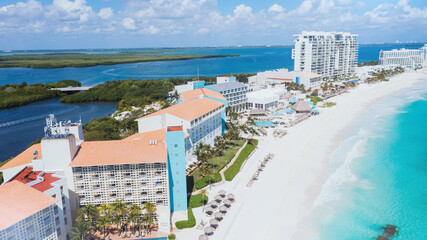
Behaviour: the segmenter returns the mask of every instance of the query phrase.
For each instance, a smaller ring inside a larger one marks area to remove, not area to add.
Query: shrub
[[[216,172],[213,177],[213,178],[208,177],[204,177],[196,181],[195,181],[194,185],[197,190],[201,189],[205,187],[209,184],[209,179],[211,179],[211,183],[216,183],[221,181],[222,179],[220,173]]]
[[[188,220],[183,221],[179,221],[175,223],[175,224],[178,229],[191,228],[195,226],[196,225],[196,221],[191,207],[189,207],[188,210]]]
[[[240,170],[241,167],[244,162],[252,152],[255,148],[252,144],[247,144],[243,150],[241,152],[235,161],[224,173],[225,178],[227,181],[231,181]],[[254,139],[253,140],[252,140],[256,146],[258,144],[258,140]]]
[[[203,204],[208,202],[209,199],[208,196],[205,196],[203,199],[201,194],[197,194],[195,195],[191,195],[189,198],[189,202],[188,207],[191,208],[195,208],[203,206]]]
[[[173,234],[169,234],[168,236],[168,240],[175,240],[176,239],[176,235],[172,233]]]

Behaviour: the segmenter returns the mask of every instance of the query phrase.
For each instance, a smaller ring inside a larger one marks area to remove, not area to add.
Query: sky
[[[359,35],[358,39],[359,43],[383,43],[415,41],[420,42],[427,42],[427,0],[301,0],[297,1],[281,0],[106,0],[34,0],[22,1],[0,0],[0,50],[50,49],[117,48],[176,47],[224,46],[249,45],[286,45],[293,44],[293,35],[305,31],[341,31],[354,33]]]

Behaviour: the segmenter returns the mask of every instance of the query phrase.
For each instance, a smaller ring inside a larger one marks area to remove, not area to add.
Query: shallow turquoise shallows
[[[342,143],[339,150],[333,155],[332,163],[340,163],[339,170],[334,172],[335,176],[324,187],[318,201],[316,217],[314,221],[322,240],[338,239],[343,240],[367,240],[376,238],[381,234],[383,226],[387,224],[396,225],[399,229],[399,233],[395,240],[412,240],[427,239],[427,120],[427,80],[413,88],[391,97],[369,109],[370,113],[366,114],[354,129],[354,135]],[[351,159],[350,154],[358,144],[364,149],[363,155]]]

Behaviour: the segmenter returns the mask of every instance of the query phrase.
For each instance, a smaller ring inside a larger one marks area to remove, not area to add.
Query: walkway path
[[[202,189],[204,189],[208,190],[209,187],[210,189],[212,185],[218,186],[223,184],[226,182],[224,174],[225,170],[229,168],[228,167],[232,165],[240,154],[243,149],[245,148],[248,143],[248,141],[246,141],[243,145],[236,153],[232,160],[220,171],[221,178],[222,178],[221,182],[215,183],[207,186],[203,188],[188,194],[189,195],[194,195],[199,194]]]

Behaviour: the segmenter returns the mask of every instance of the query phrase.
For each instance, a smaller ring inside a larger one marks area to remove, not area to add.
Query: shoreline
[[[334,166],[329,160],[332,153],[338,149],[342,141],[349,137],[351,128],[366,108],[401,90],[411,87],[421,78],[427,78],[427,72],[425,68],[420,72],[408,72],[391,78],[389,82],[384,82],[373,84],[363,84],[354,89],[349,93],[334,97],[329,100],[338,103],[334,107],[324,109],[319,116],[315,116],[313,120],[303,122],[288,130],[289,134],[283,138],[275,140],[270,136],[260,142],[260,146],[256,153],[248,161],[243,171],[238,174],[233,182],[212,188],[208,195],[212,198],[219,190],[223,189],[236,195],[236,202],[231,209],[220,223],[219,228],[210,239],[316,239],[316,233],[303,224],[313,208],[315,202],[322,190],[324,184],[339,166]],[[277,155],[268,165],[258,179],[250,189],[245,186],[247,181],[258,166],[258,161],[270,152]],[[185,229],[177,232],[177,237],[188,239],[195,239],[203,232],[195,229]],[[194,209],[196,220],[200,223],[201,210]]]

